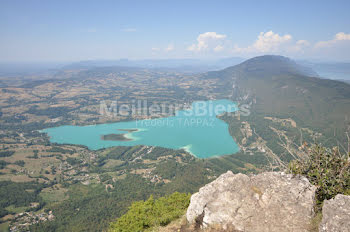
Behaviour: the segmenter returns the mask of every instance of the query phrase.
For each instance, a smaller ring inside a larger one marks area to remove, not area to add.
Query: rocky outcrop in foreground
[[[323,218],[318,230],[321,232],[350,232],[350,196],[347,196],[339,194],[333,199],[329,200],[325,200],[322,210]]]
[[[250,176],[242,174],[234,174],[230,171],[224,174],[214,181],[201,188],[198,193],[192,195],[190,205],[187,211],[187,218],[188,222],[203,228],[214,227],[218,226],[224,230],[235,231],[258,232],[284,232],[291,231],[296,232],[307,231],[310,227],[310,222],[314,214],[314,200],[316,187],[310,184],[306,178],[300,176],[294,177],[288,174],[272,172],[263,173],[258,175]]]

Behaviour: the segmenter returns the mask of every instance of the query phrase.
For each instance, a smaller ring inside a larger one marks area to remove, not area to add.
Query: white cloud
[[[294,38],[291,34],[287,33],[281,34],[271,30],[269,31],[264,31],[257,34],[256,38],[245,46],[238,44],[234,44],[234,40],[232,38],[228,38],[225,34],[220,34],[216,32],[206,32],[198,35],[195,42],[185,46],[185,50],[195,52],[194,56],[230,56],[235,55],[244,57],[248,57],[266,54],[275,54],[289,56],[296,58],[316,57],[320,59],[332,57],[333,59],[344,60],[350,60],[350,35],[343,32],[336,33],[333,38],[329,40],[312,42],[301,38]],[[165,53],[174,50],[173,44],[169,44],[168,46],[152,49],[153,52],[161,52]],[[181,46],[176,48],[177,52],[183,52]]]
[[[313,56],[318,57],[324,57],[328,59],[333,58],[331,59],[344,60],[349,61],[350,59],[350,34],[347,34],[343,32],[338,32],[340,33],[335,34],[332,40],[320,41],[315,44],[312,48],[311,52]]]
[[[226,38],[226,35],[224,34],[218,34],[215,32],[207,32],[200,34],[197,38],[197,43],[193,44],[186,49],[189,51],[203,51],[208,50],[219,51],[223,50],[223,43]]]
[[[283,36],[280,36],[279,34],[272,32],[274,31],[270,31],[265,33],[261,32],[258,37],[258,38],[254,44],[253,45],[254,48],[258,51],[262,52],[266,52],[275,51],[279,49],[281,45],[282,45],[291,41],[292,40],[292,36],[288,34]]]
[[[234,50],[235,52],[244,53],[256,53],[279,52],[282,50],[286,50],[289,45],[290,47],[292,40],[292,36],[288,34],[284,35],[280,35],[271,31],[267,31],[269,32],[261,32],[258,36],[257,40],[251,45],[247,47],[240,47],[236,45],[235,44]]]
[[[350,40],[350,34],[345,34],[344,32],[340,32],[335,35],[336,40]]]
[[[325,41],[321,41],[315,44],[316,49],[317,48],[330,47],[342,42],[346,41],[350,41],[350,34],[345,34],[344,32],[340,32],[336,34],[332,40]]]
[[[331,40],[321,41],[315,43],[311,43],[306,40],[294,40],[291,34],[281,35],[272,31],[266,32],[261,32],[258,36],[255,42],[245,47],[235,45],[232,50],[233,53],[237,53],[241,55],[246,55],[253,56],[251,55],[270,54],[278,54],[296,57],[301,56],[305,57],[306,56],[322,58],[324,57],[327,58],[331,57],[344,60],[349,60],[350,48],[350,35],[343,32],[337,33]]]
[[[174,50],[174,45],[173,44],[169,44],[165,49],[166,52],[169,52]]]
[[[155,52],[160,50],[160,48],[155,47],[154,46],[151,50]]]

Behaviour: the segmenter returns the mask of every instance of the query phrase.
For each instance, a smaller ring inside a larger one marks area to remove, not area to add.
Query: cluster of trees
[[[33,202],[39,202],[39,208],[44,204],[42,199],[39,195],[40,191],[47,185],[33,182],[20,183],[9,181],[1,181],[0,184],[0,218],[10,213],[5,208],[13,204],[15,207],[24,207],[28,206]]]
[[[86,186],[79,183],[71,185],[67,185],[68,191],[68,199],[58,204],[50,205],[49,207],[53,212],[55,216],[55,220],[31,226],[30,231],[82,231],[87,232],[104,231],[107,229],[110,222],[123,215],[131,204],[133,202],[147,199],[152,194],[158,197],[161,195],[159,188],[151,184],[147,181],[137,175],[127,175],[125,179],[119,180],[113,183],[114,189],[110,188],[107,193],[104,185],[96,184],[97,185],[91,184]]]
[[[181,173],[183,169],[183,165],[174,160],[169,160],[167,161],[162,163],[156,166],[156,169],[152,173],[160,176],[163,178],[172,180],[176,175],[177,173]]]
[[[25,163],[25,161],[23,160],[18,160],[13,163],[19,166],[24,167]]]
[[[63,148],[58,146],[52,146],[52,148],[47,150],[46,151],[46,152],[53,153],[69,154],[73,154],[75,152],[74,150],[66,149]]]
[[[68,107],[54,107],[50,108],[50,107],[45,109],[41,109],[37,106],[33,106],[29,108],[29,109],[26,113],[32,114],[40,116],[47,116],[50,118],[56,118],[58,117],[67,115],[72,109]]]
[[[27,156],[27,158],[29,158],[38,159],[39,157],[38,156],[38,152],[40,151],[36,150],[33,150],[33,154],[34,152],[33,156]]]
[[[78,164],[82,163],[82,160],[77,158],[71,157],[67,157],[66,160],[69,164],[73,166]]]
[[[180,151],[171,149],[159,147],[155,147],[152,151],[153,152],[147,153],[144,157],[145,159],[156,160],[160,157],[163,156],[168,156],[170,155],[175,156],[179,155],[178,152]]]
[[[4,169],[9,163],[3,160],[0,160],[0,169]]]
[[[172,177],[171,182],[166,184],[162,183],[151,183],[148,179],[142,178],[138,175],[128,173],[124,179],[117,179],[115,182],[111,181],[111,176],[103,168],[99,169],[101,171],[100,176],[102,182],[112,184],[113,188],[106,190],[105,185],[99,184],[91,184],[87,186],[77,183],[63,185],[68,189],[68,199],[62,202],[48,207],[54,212],[55,220],[48,222],[38,224],[31,227],[31,231],[103,231],[107,229],[110,222],[120,217],[127,212],[128,208],[133,202],[148,199],[151,194],[156,198],[174,193],[176,191],[190,193],[197,192],[199,188],[209,182],[207,168],[209,164],[200,160],[194,160],[189,163],[178,165],[179,169],[172,165],[170,167],[171,171],[166,173]],[[166,174],[165,165],[157,171],[163,175]]]
[[[160,226],[164,226],[168,224],[173,220],[178,218],[184,214],[190,202],[190,194],[180,193],[176,192],[168,196],[159,198],[160,199],[155,200],[151,194],[149,199],[145,201],[134,202],[129,209],[128,212],[121,217],[115,222],[111,224],[110,229],[111,232],[123,232],[146,231],[150,231],[156,227]]]
[[[0,157],[8,157],[12,156],[15,152],[16,151],[6,150],[4,151],[0,151]]]

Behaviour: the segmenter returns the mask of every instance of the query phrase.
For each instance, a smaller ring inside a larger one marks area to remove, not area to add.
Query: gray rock
[[[339,194],[334,198],[329,200],[325,200],[322,210],[322,221],[319,227],[319,232],[350,232],[350,196],[347,196]]]
[[[186,214],[188,222],[199,224],[202,228],[213,227],[220,225],[220,228],[229,230],[253,232],[286,232],[291,231],[295,232],[308,231],[311,219],[314,215],[313,211],[315,194],[316,187],[310,184],[306,178],[301,176],[294,177],[288,174],[272,172],[268,172],[253,176],[249,176],[242,174],[233,174],[230,170],[212,182],[201,188],[198,193],[192,195],[191,202]]]

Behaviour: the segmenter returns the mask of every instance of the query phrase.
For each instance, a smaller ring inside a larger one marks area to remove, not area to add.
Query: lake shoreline
[[[227,112],[234,112],[238,110],[235,103],[226,99],[221,100],[193,102],[191,109],[177,111],[176,116],[153,119],[135,120],[133,121],[102,124],[86,126],[63,126],[52,128],[48,128],[41,131],[50,136],[50,141],[54,143],[64,143],[85,145],[92,150],[97,150],[103,148],[118,146],[131,146],[140,145],[162,147],[172,149],[182,149],[188,153],[198,158],[204,158],[217,157],[223,155],[234,154],[240,150],[234,139],[229,132],[228,124],[217,116]]]

